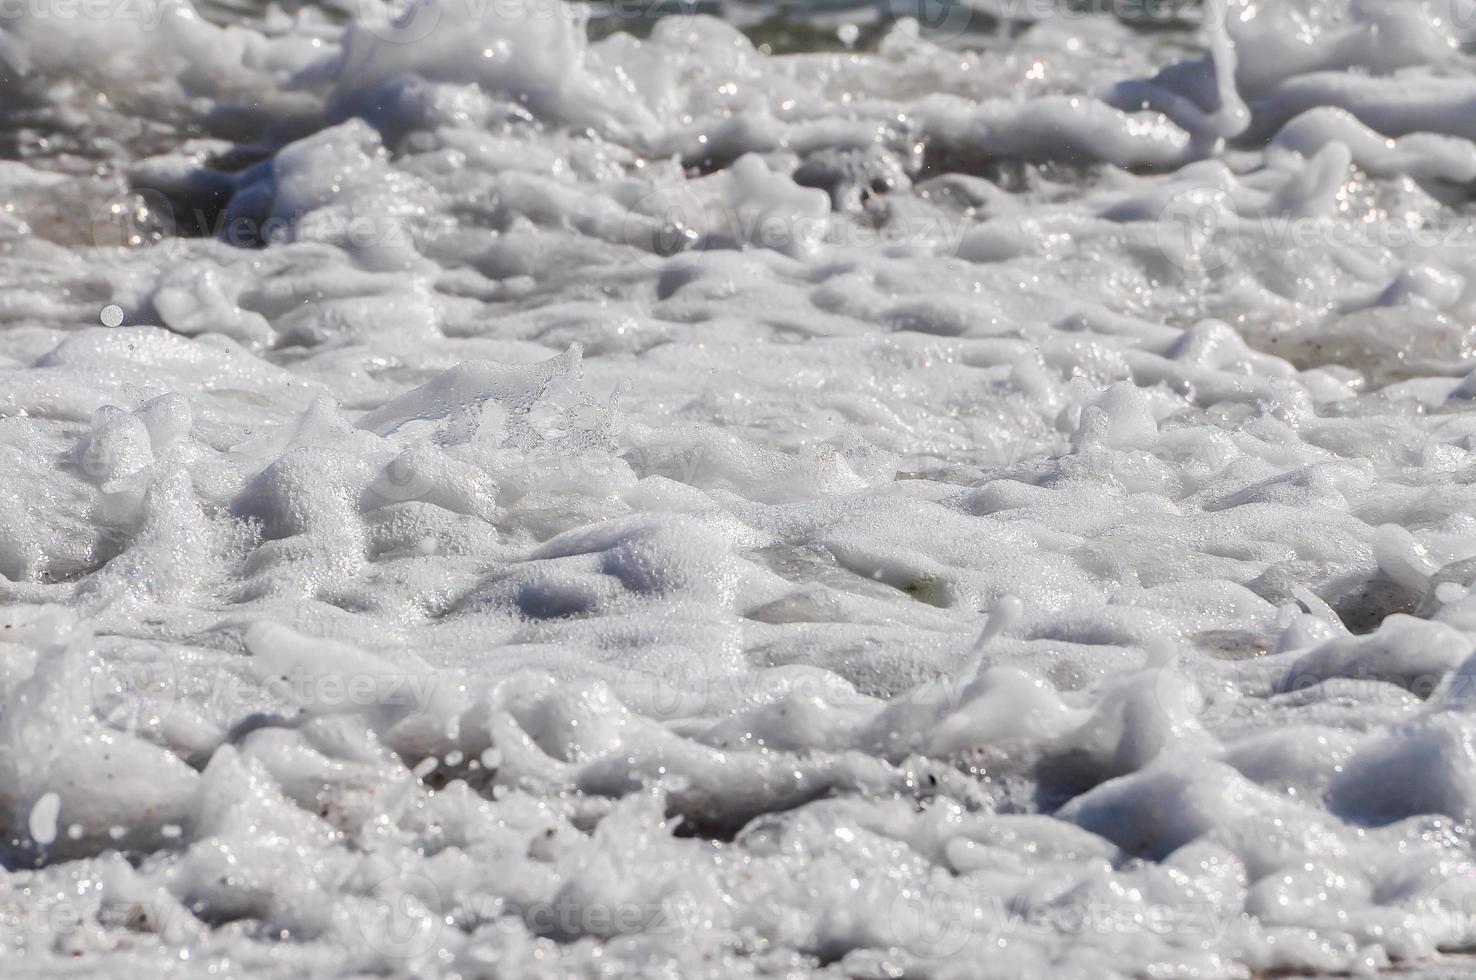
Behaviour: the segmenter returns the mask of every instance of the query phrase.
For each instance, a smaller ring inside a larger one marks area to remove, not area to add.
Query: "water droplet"
[[[36,801],[29,815],[28,827],[31,837],[41,846],[50,846],[57,838],[57,820],[60,808],[60,797],[54,792],[47,792]]]

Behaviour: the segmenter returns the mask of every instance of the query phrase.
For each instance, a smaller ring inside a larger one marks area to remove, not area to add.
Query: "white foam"
[[[399,16],[367,2],[344,27],[314,9],[213,23],[183,2],[76,24],[28,10],[0,35],[23,160],[0,166],[0,468],[0,815],[9,944],[27,973],[173,974],[205,962],[226,972],[937,976],[1231,976],[1447,968],[1472,941],[1476,527],[1471,518],[1473,254],[1465,186],[1476,176],[1470,3],[1206,3],[1198,34],[1132,32],[1108,17],[1042,16],[1016,40],[896,23],[871,49],[770,56],[729,22],[683,15],[592,43],[572,7],[417,0]]]

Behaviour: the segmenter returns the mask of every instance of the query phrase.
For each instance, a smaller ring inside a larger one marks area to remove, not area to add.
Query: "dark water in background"
[[[594,39],[622,31],[644,37],[664,17],[697,13],[729,20],[739,26],[758,46],[766,45],[771,53],[872,48],[894,23],[904,18],[915,18],[923,36],[978,48],[1004,44],[1040,21],[1055,16],[1109,15],[1137,32],[1188,33],[1197,25],[1202,0],[975,0],[971,3],[966,0],[566,0],[590,11],[590,33]],[[210,19],[222,22],[259,21],[269,6],[260,0],[196,0],[197,7]],[[355,16],[357,0],[329,0],[319,3],[277,2],[275,6],[290,13],[315,7],[327,21],[342,22]],[[841,25],[854,25],[855,33],[837,34]]]

